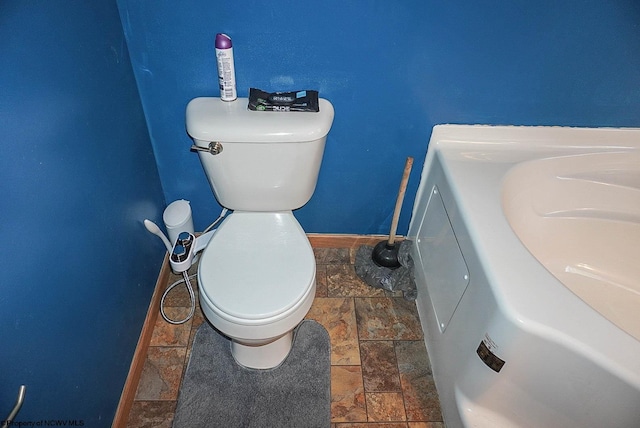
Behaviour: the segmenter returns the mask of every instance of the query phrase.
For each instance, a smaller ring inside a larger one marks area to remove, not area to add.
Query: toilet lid
[[[218,310],[237,318],[254,320],[275,317],[296,305],[313,285],[315,278],[315,259],[309,242],[303,230],[291,212],[267,213],[245,212],[234,212],[226,218],[216,231],[202,254],[198,272],[199,289]]]

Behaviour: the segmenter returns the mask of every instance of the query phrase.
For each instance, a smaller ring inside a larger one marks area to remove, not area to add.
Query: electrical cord
[[[198,275],[196,274],[189,276],[186,270],[181,274],[183,274],[183,278],[175,282],[167,288],[163,294],[160,305],[160,309],[163,319],[167,322],[171,324],[176,325],[182,324],[188,321],[193,315],[195,311],[195,296],[192,285],[190,280]],[[164,310],[164,302],[166,297],[172,289],[184,282],[187,289],[189,293],[190,299],[190,311],[186,318],[177,321],[169,318],[166,314]]]
[[[175,282],[168,287],[163,294],[160,304],[160,311],[162,316],[165,321],[171,324],[176,325],[182,324],[188,321],[193,315],[195,311],[195,294],[190,280],[198,275],[196,274],[188,275],[187,271],[182,272],[183,278]],[[164,302],[166,297],[172,289],[184,282],[190,297],[190,311],[186,318],[177,321],[169,318],[166,314],[164,308]],[[226,215],[228,212],[228,208],[224,208],[216,220],[202,232],[202,234],[206,233],[213,229]]]

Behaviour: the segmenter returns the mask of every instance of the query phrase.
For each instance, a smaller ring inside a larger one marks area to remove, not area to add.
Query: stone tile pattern
[[[355,248],[314,248],[317,265],[317,283],[316,298],[306,318],[320,322],[329,332],[331,343],[331,428],[444,428],[438,399],[415,305],[403,299],[401,295],[370,287],[357,277],[353,267]],[[205,321],[198,303],[194,317],[183,325],[172,325],[158,317],[127,427],[132,428],[171,427],[180,384],[188,360],[195,330]],[[183,285],[179,285],[167,298],[165,313],[174,319],[181,319],[188,313],[189,297]],[[168,286],[182,277],[173,275],[168,280]],[[194,277],[192,281],[194,288],[197,283]],[[195,273],[195,266],[189,273]]]

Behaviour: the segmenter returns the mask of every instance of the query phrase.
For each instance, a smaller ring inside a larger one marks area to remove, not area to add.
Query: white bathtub
[[[409,230],[416,262],[417,304],[447,427],[504,427],[563,428],[640,427],[640,205],[640,129],[591,129],[548,127],[502,127],[443,125],[434,127]]]

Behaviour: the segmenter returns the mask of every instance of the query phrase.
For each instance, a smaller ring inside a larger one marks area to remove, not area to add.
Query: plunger
[[[407,157],[402,178],[400,185],[392,220],[389,236],[388,240],[379,242],[374,248],[372,254],[372,259],[376,265],[393,269],[395,269],[401,266],[398,257],[399,246],[395,242],[397,227],[401,209],[404,198],[409,177],[412,167],[413,161],[413,157]]]

